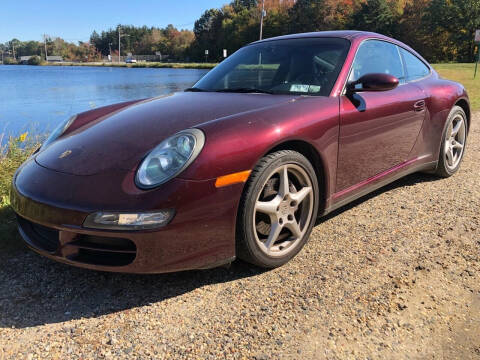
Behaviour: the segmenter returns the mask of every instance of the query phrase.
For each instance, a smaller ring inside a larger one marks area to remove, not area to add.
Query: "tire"
[[[263,268],[274,268],[285,264],[299,252],[308,240],[317,216],[319,197],[319,188],[316,174],[311,163],[300,153],[290,150],[282,150],[268,155],[262,158],[252,172],[241,198],[237,223],[237,239],[236,244],[237,256],[243,260]]]
[[[466,115],[463,109],[458,106],[454,106],[449,114],[442,137],[437,168],[435,174],[440,177],[446,178],[451,176],[457,172],[461,164],[465,151],[468,129],[468,124]]]

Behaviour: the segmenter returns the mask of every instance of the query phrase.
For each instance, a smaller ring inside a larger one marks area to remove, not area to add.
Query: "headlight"
[[[45,148],[59,138],[68,128],[75,120],[77,116],[75,115],[63,122],[54,129],[43,144],[42,145],[40,149],[41,150],[45,149]]]
[[[178,133],[165,140],[152,150],[148,156],[144,159],[139,168],[136,175],[136,182],[137,186],[143,189],[147,189],[155,187],[164,183],[179,174],[191,164],[199,154],[203,147],[205,142],[205,137],[202,131],[195,129],[189,129]]]

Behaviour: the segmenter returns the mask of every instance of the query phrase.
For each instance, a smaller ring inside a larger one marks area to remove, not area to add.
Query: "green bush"
[[[21,163],[27,159],[38,146],[35,144],[36,138],[29,137],[27,133],[25,133],[16,138],[10,138],[7,144],[1,146],[3,137],[0,133],[0,240],[0,253],[3,254],[18,249],[19,237],[16,228],[15,214],[10,205],[9,193],[14,173]]]
[[[17,60],[13,58],[5,58],[4,60],[4,64],[7,65],[14,65],[18,64]]]
[[[2,141],[6,136],[0,133],[0,212],[4,206],[9,205],[8,196],[10,186],[14,172],[39,146],[39,143],[43,137],[31,136],[26,132],[16,137],[11,137],[2,146]],[[0,239],[1,237],[1,231],[0,233]]]
[[[40,65],[42,63],[42,59],[39,56],[35,55],[31,57],[30,58],[28,61],[28,65]]]

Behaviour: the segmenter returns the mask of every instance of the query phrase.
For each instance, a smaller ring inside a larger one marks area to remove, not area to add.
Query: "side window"
[[[387,42],[375,40],[368,40],[360,45],[355,58],[352,72],[350,76],[350,81],[358,80],[362,76],[371,73],[383,73],[390,74],[398,78],[402,82],[405,78],[404,70],[399,52],[396,46]]]
[[[400,50],[403,56],[405,63],[407,74],[407,78],[406,76],[407,81],[411,81],[415,80],[420,79],[428,75],[430,72],[429,68],[419,59],[414,55],[408,51],[400,47]]]

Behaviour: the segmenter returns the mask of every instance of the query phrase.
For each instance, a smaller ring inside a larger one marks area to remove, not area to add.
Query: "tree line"
[[[264,38],[302,32],[349,29],[372,31],[393,37],[410,45],[426,57],[429,61],[438,62],[452,61],[465,62],[473,61],[475,55],[474,32],[480,28],[480,0],[265,0],[267,15],[264,20]],[[194,30],[195,38],[190,48],[190,54],[197,59],[201,58],[203,49],[208,49],[216,56],[216,60],[221,59],[221,49],[225,48],[231,52],[243,45],[258,39],[259,29],[261,1],[249,0],[237,0],[219,9],[212,9],[205,12],[195,24]]]
[[[443,62],[448,61],[469,62],[475,59],[474,31],[480,28],[480,0],[265,0],[266,14],[263,25],[263,38],[301,32],[348,29],[364,30],[378,32],[398,39],[413,47],[432,62]],[[69,43],[59,38],[47,38],[45,42],[32,41],[22,42],[16,39],[4,44],[0,44],[0,49],[15,50],[16,56],[29,55],[44,55],[46,46],[49,55],[61,55],[65,60],[87,61],[98,60],[110,54],[114,56],[118,55],[119,30],[120,28],[122,56],[128,53],[146,55],[160,53],[170,60],[181,61],[220,61],[223,57],[223,48],[230,54],[242,46],[259,39],[262,0],[233,0],[219,9],[210,9],[204,12],[195,23],[193,30],[180,30],[171,25],[164,28],[121,25],[98,33],[93,31],[89,42]],[[204,55],[208,49],[208,58]]]

